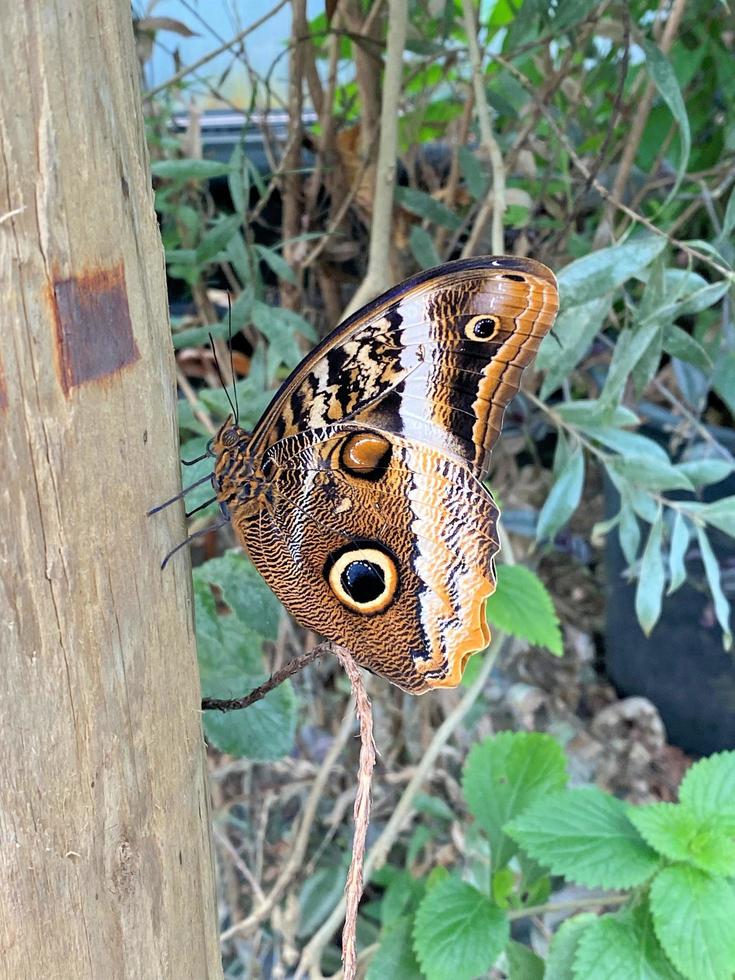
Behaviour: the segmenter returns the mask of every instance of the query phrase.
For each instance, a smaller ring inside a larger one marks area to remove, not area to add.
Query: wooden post
[[[221,977],[188,559],[183,551],[162,574],[160,558],[185,534],[180,506],[147,520],[145,510],[178,490],[174,383],[162,252],[153,206],[128,0],[0,0],[2,31],[0,66],[0,627],[0,974],[14,980]]]

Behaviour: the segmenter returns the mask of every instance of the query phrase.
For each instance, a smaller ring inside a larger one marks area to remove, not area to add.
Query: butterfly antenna
[[[214,341],[211,333],[208,334],[212,352],[217,373],[234,417],[237,422],[237,409],[230,396],[218,359],[216,350],[214,345]]]
[[[229,517],[223,516],[218,522],[208,527],[194,533],[189,536],[183,541],[176,546],[166,555],[161,564],[162,571],[174,555],[180,550],[188,545],[197,538],[209,533],[217,530],[229,521]]]
[[[210,439],[206,445],[205,452],[200,456],[190,460],[181,459],[182,465],[189,466],[193,465],[209,457],[215,456],[212,450],[213,439]]]
[[[185,496],[189,492],[199,486],[207,482],[213,483],[214,478],[214,474],[209,474],[204,477],[196,481],[185,488],[181,492],[157,506],[151,509],[147,512],[147,516],[151,516],[161,511]]]
[[[227,293],[228,307],[228,344],[230,360],[230,365],[233,388],[233,393],[235,404],[235,425],[239,425],[239,405],[237,387],[234,366],[234,361],[232,339],[232,306],[230,292]]]

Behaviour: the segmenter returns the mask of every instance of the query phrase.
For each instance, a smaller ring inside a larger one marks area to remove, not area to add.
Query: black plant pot
[[[605,659],[607,673],[621,695],[639,695],[647,697],[659,710],[671,743],[692,754],[705,754],[735,748],[735,650],[727,651],[722,646],[722,632],[714,617],[712,603],[701,562],[694,558],[686,563],[691,578],[672,595],[664,599],[661,618],[649,637],[644,635],[637,620],[634,607],[636,582],[628,583],[623,576],[626,565],[616,533],[608,534],[606,547],[607,599]],[[709,536],[721,569],[735,569],[735,540],[714,530]],[[735,494],[735,478],[728,479],[706,490],[705,499],[709,501]],[[617,492],[609,485],[606,495],[606,508],[611,515],[617,512]],[[732,571],[722,581],[728,594],[726,579],[732,580]]]

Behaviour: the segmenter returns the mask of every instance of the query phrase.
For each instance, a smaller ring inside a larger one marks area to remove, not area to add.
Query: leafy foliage
[[[541,581],[532,571],[524,566],[503,564],[498,566],[496,592],[487,600],[487,615],[490,623],[504,632],[522,638],[533,644],[546,647],[550,652],[560,656],[563,652],[561,630],[551,597]]]

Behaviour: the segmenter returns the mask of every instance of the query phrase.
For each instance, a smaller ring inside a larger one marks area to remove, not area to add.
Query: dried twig
[[[437,730],[383,831],[367,855],[364,867],[364,882],[368,883],[374,871],[383,865],[391,848],[412,810],[415,797],[432,769],[441,750],[462,721],[480,694],[496,659],[506,648],[508,640],[497,633],[493,648],[485,654],[477,677],[462,699]],[[345,912],[346,904],[343,898],[334,908],[329,916],[304,949],[296,973],[297,978],[303,976],[308,972],[318,976],[321,952],[339,926]]]
[[[481,207],[471,233],[462,251],[462,257],[468,257],[474,254],[485,227],[488,218],[492,213],[492,250],[495,255],[503,254],[504,250],[503,220],[506,208],[505,179],[505,169],[500,148],[493,134],[490,108],[487,100],[481,54],[477,36],[477,28],[472,0],[462,0],[464,22],[467,35],[472,72],[475,101],[482,144],[489,157],[492,171],[492,184]]]
[[[328,652],[333,652],[333,645],[329,642],[325,642],[316,646],[311,650],[289,661],[271,676],[268,680],[248,694],[239,698],[231,699],[203,698],[201,704],[202,710],[217,710],[224,712],[246,708],[263,698],[287,679],[302,670],[319,657]]]
[[[376,751],[374,742],[372,710],[358,666],[349,651],[334,645],[333,650],[349,677],[355,702],[355,710],[359,721],[361,742],[357,786],[354,805],[354,831],[351,860],[345,890],[345,920],[342,936],[342,956],[344,980],[354,980],[357,968],[356,935],[358,909],[363,890],[363,867],[366,838],[370,815],[372,775],[376,759]]]
[[[407,27],[408,5],[407,0],[389,0],[389,23],[381,111],[379,144],[368,263],[366,275],[345,311],[345,316],[361,307],[389,286],[392,217],[396,170],[398,130],[398,107],[400,100],[404,49]]]

